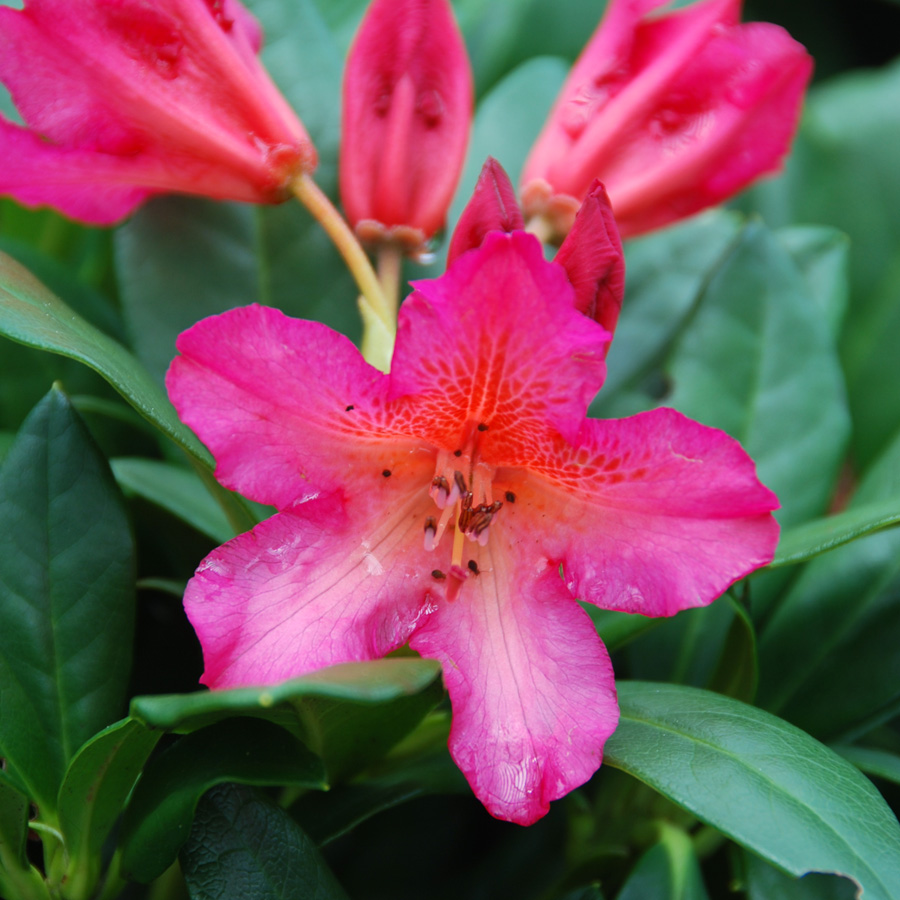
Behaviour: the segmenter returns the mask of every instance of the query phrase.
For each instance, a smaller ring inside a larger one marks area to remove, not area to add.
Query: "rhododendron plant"
[[[607,609],[662,616],[709,603],[736,579],[771,560],[777,539],[776,498],[757,480],[752,462],[733,438],[663,408],[616,422],[585,419],[586,406],[604,380],[608,331],[575,309],[575,292],[561,266],[544,260],[538,240],[522,231],[494,231],[475,249],[462,253],[440,279],[419,282],[401,309],[397,343],[389,376],[368,366],[348,339],[317,323],[290,319],[274,309],[249,307],[204,320],[182,335],[166,384],[179,413],[214,453],[221,482],[281,512],[210,554],[187,587],[184,605],[204,648],[205,683],[214,688],[271,684],[334,663],[377,658],[405,644],[440,661],[453,706],[450,752],[490,813],[526,825],[546,813],[549,804],[592,776],[618,717],[612,671],[606,651],[576,597]]]
[[[156,0],[152,5],[134,0],[27,0],[22,11],[0,6],[0,80],[7,86],[27,128],[0,119],[0,191],[30,205],[49,205],[83,222],[106,224],[120,220],[151,195],[163,192],[182,192],[223,199],[268,203],[285,199],[291,177],[314,169],[317,156],[304,128],[258,62],[261,29],[238,0]]]
[[[658,228],[725,200],[760,176],[780,168],[798,123],[804,92],[812,70],[811,57],[782,28],[764,23],[740,24],[742,0],[704,0],[660,15],[665,0],[611,0],[601,23],[574,66],[537,141],[532,148],[522,174],[523,199],[528,216],[543,215],[552,231],[564,236],[594,178],[601,180],[609,193],[621,234],[627,237]]]
[[[443,224],[462,167],[472,118],[473,88],[468,57],[448,0],[377,0],[370,5],[348,57],[344,79],[340,173],[341,197],[349,220],[365,240],[395,240],[411,251],[419,251]]]

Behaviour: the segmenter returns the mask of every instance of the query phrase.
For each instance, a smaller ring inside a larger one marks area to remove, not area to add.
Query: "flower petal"
[[[606,331],[576,311],[573,290],[562,268],[544,260],[540,242],[530,234],[491,232],[480,247],[462,255],[440,279],[414,282],[415,291],[403,304],[391,373],[391,397],[410,395],[405,415],[407,430],[450,452],[467,445],[478,428],[480,458],[490,465],[501,465],[516,457],[520,443],[526,444],[549,424],[566,435],[576,436],[589,402],[599,388],[605,374]]]
[[[560,247],[554,261],[565,269],[575,291],[576,309],[597,321],[612,335],[615,329],[625,290],[625,263],[621,240],[609,199],[602,184],[595,180],[577,214],[572,227]]]
[[[496,230],[507,232],[524,229],[524,220],[516,198],[514,189],[508,175],[494,158],[488,157],[483,166],[472,195],[461,215],[454,230],[448,250],[447,267],[463,252],[480,246],[489,232]]]
[[[772,560],[780,531],[771,511],[778,507],[777,497],[757,480],[753,462],[734,439],[719,430],[703,426],[670,409],[657,409],[623,420],[588,420],[577,448],[557,440],[555,451],[533,465],[530,480],[515,488],[517,510],[529,511],[533,521],[544,529],[536,539],[551,561],[562,562],[565,580],[575,596],[604,608],[655,616],[671,615],[681,609],[708,604],[736,580]]]
[[[547,813],[550,802],[587,781],[600,765],[604,743],[616,727],[618,714],[611,663],[590,619],[566,591],[555,565],[536,566],[522,558],[519,536],[508,520],[492,527],[490,542],[478,555],[479,573],[468,578],[455,602],[439,602],[436,611],[422,623],[409,643],[417,652],[441,661],[453,708],[449,750],[478,797],[494,817],[528,825]]]
[[[200,565],[185,592],[185,608],[203,646],[205,671],[202,682],[214,688],[270,684],[336,663],[378,658],[406,642],[420,618],[428,613],[433,555],[424,550],[422,534],[424,515],[431,506],[424,484],[405,494],[385,488],[380,497],[363,498],[363,502],[345,503],[337,494],[314,498],[268,520],[212,552]]]
[[[387,377],[366,363],[350,340],[319,323],[293,319],[274,309],[251,305],[202,320],[179,337],[176,345],[182,355],[174,360],[167,376],[168,392],[182,419],[195,430],[217,460],[217,477],[227,486],[261,502],[285,508],[300,499],[322,490],[343,490],[345,494],[367,492],[382,479],[385,470],[396,483],[426,458],[433,467],[433,456],[416,441],[396,438],[381,423]]]

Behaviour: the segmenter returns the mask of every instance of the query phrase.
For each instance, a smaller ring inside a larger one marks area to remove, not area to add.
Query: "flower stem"
[[[400,246],[391,242],[385,242],[379,246],[377,260],[378,270],[378,278],[386,304],[387,316],[386,320],[379,317],[367,302],[367,298],[360,297],[360,312],[365,326],[362,344],[362,352],[365,359],[374,366],[385,372],[389,371],[396,331],[396,324],[402,268],[403,255]]]
[[[306,173],[302,173],[291,181],[291,189],[297,198],[321,225],[344,259],[360,290],[369,311],[391,334],[396,330],[395,318],[377,277],[367,256],[353,232],[328,198]]]

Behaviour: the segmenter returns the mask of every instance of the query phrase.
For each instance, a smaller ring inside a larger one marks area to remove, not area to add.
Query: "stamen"
[[[436,505],[442,510],[449,505],[450,491],[450,487],[446,477],[440,475],[433,478],[431,486],[430,493]]]
[[[425,550],[429,552],[434,550],[436,543],[435,539],[437,528],[435,518],[430,516],[426,518],[425,525],[425,537],[424,542]]]

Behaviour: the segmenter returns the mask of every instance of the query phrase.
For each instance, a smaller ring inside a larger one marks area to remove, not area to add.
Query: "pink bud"
[[[22,11],[0,6],[0,78],[7,86],[27,128],[0,119],[0,190],[30,205],[48,204],[84,222],[111,223],[127,214],[151,194],[174,191],[232,200],[274,202],[285,198],[291,176],[314,169],[317,154],[301,124],[255,57],[262,39],[257,23],[237,0],[156,0],[151,4],[137,0],[27,0]]]
[[[471,72],[464,45],[448,0],[373,0],[349,54],[344,80],[340,180],[341,197],[348,219],[365,240],[396,240],[415,251],[442,226],[462,168],[472,115],[473,91]]]
[[[493,157],[488,157],[481,171],[472,196],[459,219],[450,242],[447,259],[448,266],[462,253],[480,246],[488,232],[497,230],[507,232],[524,229],[524,220],[516,198],[514,189],[508,175]]]
[[[760,176],[780,169],[797,125],[813,62],[804,49],[779,27],[766,23],[739,24],[741,0],[707,0],[661,15],[653,13],[664,0],[611,0],[603,21],[572,70],[524,167],[522,196],[527,215],[544,215],[564,235],[594,178],[606,184],[621,234],[627,237],[658,228],[725,200]]]
[[[576,309],[598,322],[612,335],[615,329],[625,290],[625,261],[618,229],[604,186],[595,180],[575,217],[573,226],[557,252],[554,262],[562,266],[576,292]]]

